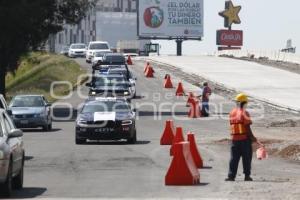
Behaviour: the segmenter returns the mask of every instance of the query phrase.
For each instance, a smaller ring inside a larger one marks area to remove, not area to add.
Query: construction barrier
[[[183,131],[182,127],[177,127],[176,130],[175,137],[174,137],[172,145],[170,149],[170,154],[172,157],[173,153],[174,145],[177,143],[185,141],[183,133]]]
[[[170,88],[168,89],[173,88],[173,85],[171,80],[171,76],[169,75],[167,76],[166,77],[164,85],[164,88]]]
[[[160,145],[171,145],[173,144],[174,136],[174,125],[172,120],[167,120],[166,122],[164,131],[160,140]]]
[[[190,150],[194,161],[197,168],[203,168],[203,160],[199,151],[197,147],[196,141],[195,139],[195,135],[193,133],[189,132],[187,136],[188,137],[188,141],[190,144]]]
[[[199,104],[199,101],[194,98],[190,105],[190,110],[188,114],[188,117],[191,118],[200,118],[201,116],[201,112]]]
[[[182,82],[179,82],[178,86],[176,90],[176,96],[184,96],[185,92],[184,94],[184,90]]]
[[[189,142],[179,142],[181,143],[176,143],[174,146],[174,156],[173,158],[170,166],[165,177],[165,185],[195,185],[200,183],[200,175],[195,164],[190,151],[190,146]]]

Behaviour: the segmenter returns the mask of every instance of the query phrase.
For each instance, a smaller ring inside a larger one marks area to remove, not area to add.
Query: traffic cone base
[[[190,146],[189,142],[179,142],[181,143],[176,143],[174,146],[174,156],[173,158],[170,166],[165,177],[165,185],[195,185],[200,183],[200,175],[194,162],[190,151]]]

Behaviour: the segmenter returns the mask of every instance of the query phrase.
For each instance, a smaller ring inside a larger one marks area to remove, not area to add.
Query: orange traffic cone
[[[147,62],[144,69],[144,72],[145,74],[148,68],[149,66],[150,68],[150,64],[151,63]]]
[[[188,138],[189,143],[190,141],[190,150],[195,163],[198,169],[199,168],[203,168],[203,161],[199,151],[197,147],[196,141],[195,139],[195,135],[193,133],[189,132],[187,136]]]
[[[169,74],[165,80],[164,87],[165,88],[173,88],[173,86],[170,75]]]
[[[153,77],[153,72],[152,67],[148,67],[147,72],[146,70],[145,76],[148,78],[153,78],[154,76]]]
[[[164,131],[162,136],[160,140],[160,145],[172,145],[174,137],[174,128],[173,121],[171,120],[167,120],[166,123]]]
[[[179,82],[176,92],[176,96],[183,96],[184,95],[184,91],[182,82]]]
[[[194,92],[189,92],[189,94],[187,102],[187,106],[190,106],[193,102],[195,97],[193,93]]]
[[[201,117],[201,113],[199,105],[199,101],[194,98],[194,99],[190,105],[190,110],[188,114],[188,117],[191,118],[199,118]]]
[[[174,147],[175,144],[180,142],[184,142],[185,141],[184,138],[183,131],[182,127],[177,127],[176,129],[176,133],[174,139],[173,138],[173,143],[170,149],[170,153],[171,157],[173,155]]]
[[[127,61],[128,66],[129,65],[133,65],[133,63],[130,55],[129,54]]]

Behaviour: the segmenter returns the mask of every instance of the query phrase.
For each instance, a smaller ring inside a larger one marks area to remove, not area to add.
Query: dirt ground
[[[261,142],[265,145],[269,155],[276,156],[293,161],[300,162],[300,114],[293,111],[287,110],[281,107],[263,102],[256,99],[250,99],[251,103],[247,108],[254,110],[260,105],[263,104],[264,110],[264,118],[258,121],[253,124],[253,130],[255,131],[255,135],[260,138]],[[236,95],[239,91],[230,90],[220,85],[214,83],[204,78],[194,74],[188,74],[177,68],[169,65],[162,65],[155,63],[151,63],[151,64],[168,72],[196,86],[200,86],[204,81],[208,82],[214,93],[232,101],[232,97]],[[274,67],[283,69],[300,74],[300,65],[295,64],[270,61],[262,59],[252,60],[261,64],[273,66]],[[215,141],[220,144],[229,142],[227,139]]]

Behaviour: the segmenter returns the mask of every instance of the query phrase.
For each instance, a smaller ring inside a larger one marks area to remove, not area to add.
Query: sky
[[[284,48],[288,39],[292,39],[293,46],[300,48],[300,1],[298,0],[233,0],[234,6],[241,5],[242,9],[240,13],[241,24],[232,26],[232,29],[244,31],[244,43],[243,50],[278,50]],[[217,14],[225,8],[225,0],[204,0],[204,34],[203,41],[185,41],[183,44],[183,54],[188,55],[194,55],[206,53],[212,53],[217,50],[216,41],[216,30],[224,28],[224,19]],[[161,54],[176,54],[176,45],[175,41],[158,41],[161,45]]]

